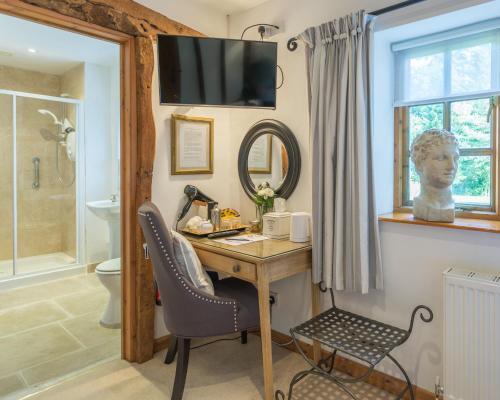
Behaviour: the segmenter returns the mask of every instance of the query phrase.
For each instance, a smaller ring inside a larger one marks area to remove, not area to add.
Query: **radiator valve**
[[[436,377],[435,388],[435,392],[436,400],[443,400],[444,398],[444,387],[441,385],[440,378],[439,376]]]

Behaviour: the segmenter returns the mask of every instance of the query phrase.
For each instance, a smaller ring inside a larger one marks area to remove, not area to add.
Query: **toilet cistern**
[[[109,259],[112,259],[120,257],[120,204],[117,198],[113,199],[87,202],[86,204],[90,211],[99,218],[108,222],[110,236],[109,255]]]

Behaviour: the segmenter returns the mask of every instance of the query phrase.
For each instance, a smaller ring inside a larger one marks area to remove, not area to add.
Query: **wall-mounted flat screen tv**
[[[160,103],[170,105],[196,105],[234,107],[276,108],[276,88],[277,44],[273,42],[247,41],[240,40],[164,35],[158,35],[158,46]]]

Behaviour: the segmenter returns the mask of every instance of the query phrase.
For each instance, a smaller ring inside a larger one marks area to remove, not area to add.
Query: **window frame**
[[[466,206],[457,208],[456,212],[456,216],[460,218],[472,218],[481,219],[500,220],[499,193],[500,186],[499,161],[500,157],[498,144],[500,143],[499,137],[500,96],[489,96],[480,95],[465,99],[468,100],[483,99],[487,97],[492,97],[496,98],[496,104],[492,107],[491,118],[491,150],[488,149],[486,154],[485,149],[461,149],[461,155],[477,155],[478,150],[484,154],[491,156],[492,169],[491,174],[491,207],[484,207]],[[408,213],[412,213],[412,206],[407,204],[408,184],[406,177],[411,161],[409,153],[409,119],[410,115],[409,110],[413,105],[394,106],[394,201],[394,212]],[[420,105],[443,104],[443,125],[446,130],[450,125],[450,117],[451,103],[461,100],[453,98],[440,100],[431,100],[428,102],[419,102],[415,105]]]

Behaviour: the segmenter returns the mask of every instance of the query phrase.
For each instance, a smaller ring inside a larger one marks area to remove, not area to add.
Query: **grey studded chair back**
[[[174,254],[172,238],[170,231],[166,226],[159,210],[152,202],[146,202],[138,209],[139,221],[146,241],[153,266],[155,276],[163,303],[163,314],[166,327],[171,334],[177,337],[205,337],[222,335],[238,331],[238,302],[231,298],[223,298],[210,295],[194,287],[182,274],[177,265]]]

